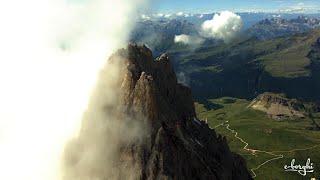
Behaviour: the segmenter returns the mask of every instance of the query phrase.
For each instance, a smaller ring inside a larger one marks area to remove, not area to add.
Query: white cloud
[[[237,36],[241,31],[243,25],[242,20],[240,16],[232,12],[226,11],[224,11],[219,14],[215,14],[212,20],[208,20],[206,21],[202,24],[202,28],[203,32],[206,37],[217,38],[222,39],[226,42],[227,42],[231,40]]]
[[[185,14],[183,12],[179,12],[175,14],[179,16],[181,16]]]
[[[288,13],[297,12],[302,12],[308,10],[306,8],[302,7],[292,7],[294,8],[290,8],[285,10],[280,10],[280,12],[290,12]]]
[[[189,44],[190,42],[190,37],[188,35],[182,34],[180,35],[175,35],[174,42],[177,43]]]
[[[60,173],[59,163],[64,144],[70,138],[77,135],[83,111],[85,110],[99,71],[103,67],[108,56],[114,50],[124,46],[137,15],[138,8],[142,7],[146,0],[102,0],[80,1],[52,0],[12,0],[8,1],[1,1],[0,10],[0,20],[1,24],[0,35],[0,46],[1,50],[0,57],[0,90],[0,180],[58,180]]]
[[[299,3],[298,3],[288,7],[285,9],[280,10],[280,12],[294,13],[297,12],[295,13],[304,12],[314,12],[319,9],[320,6],[318,4],[306,3],[301,2]]]
[[[167,14],[163,17],[168,18],[169,18],[173,15],[171,14]]]
[[[182,35],[175,35],[174,42],[176,43],[180,43],[188,45],[197,45],[201,44],[204,40],[202,38],[194,36],[190,36],[185,34],[180,34]]]
[[[141,19],[146,20],[150,20],[151,19],[150,16],[146,15],[147,14],[142,14],[141,17]]]
[[[177,72],[177,79],[179,83],[184,85],[190,87],[190,80],[188,76],[187,77],[186,73],[182,72]]]

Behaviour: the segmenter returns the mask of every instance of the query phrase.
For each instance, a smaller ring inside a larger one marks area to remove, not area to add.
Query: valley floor
[[[284,119],[280,121],[269,118],[265,113],[248,108],[250,102],[246,100],[226,97],[223,98],[208,100],[201,102],[195,104],[198,116],[200,118],[207,121],[210,127],[215,129],[217,133],[226,136],[231,150],[241,155],[246,159],[248,168],[255,179],[293,179],[303,179],[320,178],[320,131],[310,130],[314,125],[310,119]],[[314,167],[314,173],[308,173],[304,176],[296,172],[285,171],[284,166],[291,164],[292,159],[295,159],[295,164],[305,165],[309,157]]]

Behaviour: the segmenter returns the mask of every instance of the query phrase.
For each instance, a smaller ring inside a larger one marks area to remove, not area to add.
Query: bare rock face
[[[145,46],[130,44],[126,49],[122,49],[110,57],[108,64],[117,64],[119,78],[111,86],[118,87],[117,92],[110,98],[114,98],[112,103],[100,104],[100,107],[107,116],[113,114],[111,119],[101,117],[99,124],[94,124],[96,115],[90,115],[91,110],[89,105],[87,118],[83,119],[82,129],[78,138],[72,141],[66,149],[65,158],[66,179],[78,178],[80,174],[88,179],[157,179],[161,180],[172,179],[191,180],[200,179],[232,179],[239,180],[252,179],[247,169],[243,158],[229,150],[226,139],[217,134],[204,123],[197,119],[190,89],[178,83],[175,73],[166,54],[154,60],[151,51]],[[90,158],[89,166],[83,160],[88,148],[93,146],[102,148],[94,158]],[[119,125],[115,126],[111,123],[107,123],[108,127],[101,130],[100,124],[107,121],[116,122],[125,122],[124,128],[118,133],[113,132]],[[110,136],[117,140],[111,154],[107,146],[101,144],[110,142]],[[92,98],[98,101],[100,89]],[[95,161],[99,161],[99,169],[93,168]],[[87,140],[88,134],[98,134],[93,137]],[[100,81],[104,82],[106,77],[102,73]],[[85,167],[87,173],[83,174],[80,167]],[[107,65],[105,72],[110,72]],[[118,139],[119,134],[123,137]],[[132,129],[136,129],[133,134]]]
[[[260,95],[255,99],[254,99],[250,105],[253,109],[259,110],[267,113],[270,117],[274,119],[289,118],[302,118],[306,117],[306,111],[303,103],[300,102],[294,99],[289,99],[282,96],[266,92]]]

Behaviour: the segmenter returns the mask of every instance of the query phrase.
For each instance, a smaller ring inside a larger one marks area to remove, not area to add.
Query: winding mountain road
[[[266,151],[255,149],[247,148],[249,145],[250,144],[238,136],[238,132],[230,128],[229,120],[225,122],[220,124],[214,127],[214,129],[215,129],[222,126],[226,126],[226,129],[230,131],[230,132],[235,135],[233,136],[246,145],[242,148],[245,150],[250,151],[254,156],[257,152],[259,153],[263,153],[268,154],[273,156],[274,158],[269,159],[258,165],[257,167],[250,169],[253,174],[253,178],[257,177],[256,173],[254,172],[257,170],[261,167],[272,161],[280,159],[281,159],[285,156],[281,153],[291,153],[297,151],[304,151],[313,149],[317,148],[320,144],[316,145],[312,147],[299,149],[294,149],[286,151]],[[280,153],[282,154],[279,154]]]

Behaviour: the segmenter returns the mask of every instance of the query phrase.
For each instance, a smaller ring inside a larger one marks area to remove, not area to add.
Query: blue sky
[[[320,0],[155,0],[152,6],[152,10],[156,12],[163,13],[186,12],[192,13],[209,12],[218,12],[224,10],[235,11],[240,12],[249,11],[280,12],[300,12],[310,13],[317,12],[320,8]]]

